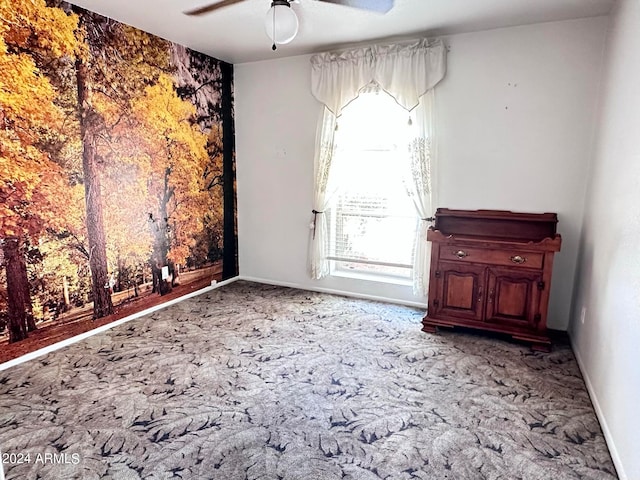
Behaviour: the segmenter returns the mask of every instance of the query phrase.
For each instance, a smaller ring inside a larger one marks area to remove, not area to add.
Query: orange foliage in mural
[[[64,203],[57,200],[64,190],[59,169],[38,145],[39,138],[48,131],[60,129],[62,122],[62,112],[54,103],[56,92],[50,81],[38,65],[50,59],[74,54],[76,49],[75,30],[77,26],[77,18],[66,14],[59,9],[47,7],[43,1],[20,1],[0,0],[0,61],[0,161],[0,238],[19,237],[25,233],[37,235],[47,221],[52,222],[59,217],[54,207]]]

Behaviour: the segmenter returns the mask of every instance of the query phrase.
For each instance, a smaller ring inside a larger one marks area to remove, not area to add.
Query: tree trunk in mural
[[[67,276],[63,276],[63,295],[64,307],[64,311],[67,311],[70,307],[69,283]]]
[[[30,286],[28,276],[24,252],[21,252],[19,266],[20,264],[20,285],[23,290],[24,306],[26,317],[26,322],[27,332],[32,332],[38,329],[36,325],[32,307]]]
[[[100,175],[96,150],[94,124],[97,115],[90,103],[90,94],[88,82],[88,72],[86,63],[80,58],[76,60],[76,74],[81,135],[83,147],[83,175],[85,192],[86,222],[89,250],[89,261],[92,279],[93,313],[94,320],[113,313],[112,301],[108,286],[108,273],[106,249],[106,238],[104,228],[102,199]]]
[[[3,251],[5,263],[7,282],[7,297],[9,342],[13,343],[27,338],[28,324],[28,319],[30,316],[35,328],[35,323],[33,319],[28,280],[26,273],[26,265],[19,238],[9,238],[4,240]]]
[[[164,174],[164,182],[161,196],[159,200],[159,218],[155,219],[151,218],[151,224],[154,241],[153,252],[151,264],[153,275],[153,291],[163,295],[170,292],[173,284],[173,266],[168,260],[168,255],[170,248],[168,213],[168,205],[174,194],[174,188],[170,186],[169,181],[171,173],[171,168],[166,168]],[[162,266],[168,266],[170,274],[172,278],[169,282],[162,278]]]
[[[232,83],[233,79],[233,65],[221,61],[222,85],[221,102],[223,133],[223,201],[224,206],[223,233],[223,280],[237,275],[237,239],[236,234],[235,179],[234,160],[235,144]]]

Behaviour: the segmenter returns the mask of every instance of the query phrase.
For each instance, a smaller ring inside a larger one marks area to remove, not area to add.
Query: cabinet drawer
[[[458,261],[468,263],[478,263],[538,269],[542,269],[544,253],[528,252],[520,252],[516,250],[498,250],[450,246],[440,246],[439,258],[442,260],[453,261]]]

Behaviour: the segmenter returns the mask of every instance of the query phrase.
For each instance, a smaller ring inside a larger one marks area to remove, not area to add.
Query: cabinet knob
[[[457,252],[454,252],[454,255],[461,259],[467,257],[468,255],[468,253],[462,250],[458,250]]]
[[[526,257],[524,257],[519,255],[515,255],[510,257],[510,260],[514,263],[518,264],[522,264],[526,262]]]

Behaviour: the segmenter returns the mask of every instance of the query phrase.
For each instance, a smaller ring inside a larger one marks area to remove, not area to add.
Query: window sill
[[[340,270],[341,271],[332,271],[329,276],[336,277],[354,279],[382,283],[412,287],[412,280],[392,276],[371,274],[359,272],[352,272]]]

